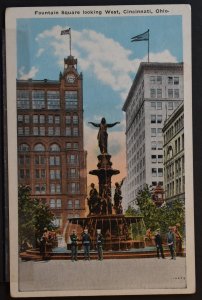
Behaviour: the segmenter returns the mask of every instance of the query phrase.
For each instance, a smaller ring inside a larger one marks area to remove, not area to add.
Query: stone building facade
[[[165,199],[168,203],[174,201],[177,199],[185,200],[185,166],[184,143],[184,106],[185,105],[181,104],[166,121],[163,129],[164,141],[164,175],[165,195]]]
[[[60,73],[59,80],[17,80],[17,95],[18,159],[18,180],[19,184],[23,184],[30,185],[32,190],[32,197],[40,198],[44,202],[48,204],[54,213],[55,217],[55,225],[63,229],[69,217],[81,217],[85,215],[85,205],[87,180],[86,167],[86,151],[84,150],[83,139],[83,80],[82,73],[78,73],[77,66],[77,60],[72,56],[68,56],[64,61],[64,71]]]
[[[163,160],[163,137],[162,130],[165,121],[182,102],[184,97],[183,92],[183,63],[141,63],[124,104],[123,109],[126,113],[126,143],[127,175],[127,202],[134,201],[139,190],[143,188],[145,184],[151,185],[155,188],[159,182],[164,187]]]

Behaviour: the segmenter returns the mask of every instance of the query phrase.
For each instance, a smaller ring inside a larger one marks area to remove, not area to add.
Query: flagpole
[[[70,57],[71,55],[71,27],[69,30],[70,34],[69,32],[70,39],[69,39],[70,53]]]
[[[148,31],[148,64],[149,62],[149,49],[150,51],[149,46],[149,28]]]

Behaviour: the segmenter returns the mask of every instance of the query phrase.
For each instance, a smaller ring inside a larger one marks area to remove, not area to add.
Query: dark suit
[[[165,258],[163,250],[162,242],[162,238],[160,234],[158,232],[155,236],[155,240],[157,252],[157,257],[160,258],[159,253],[159,252],[161,253],[161,257],[164,258]]]

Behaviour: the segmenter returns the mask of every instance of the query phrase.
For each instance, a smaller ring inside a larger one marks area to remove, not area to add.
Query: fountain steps
[[[156,257],[156,251],[144,251],[140,252],[136,252],[120,251],[113,252],[115,251],[104,251],[103,254],[104,259],[121,259],[142,258],[149,258]],[[20,254],[20,258],[23,260],[33,260],[38,261],[46,259],[51,260],[71,260],[71,254],[70,252],[66,253],[61,253],[47,252],[46,257],[41,256],[39,252],[40,251],[32,251],[28,250],[28,251],[21,253]],[[97,253],[95,252],[91,252],[90,254],[91,260],[97,260]],[[79,261],[80,260],[84,260],[84,254],[83,252],[79,252],[77,256]],[[165,250],[164,253],[166,257],[170,257],[170,253],[169,250]],[[181,252],[183,253],[177,253],[177,256],[186,256],[185,252]]]

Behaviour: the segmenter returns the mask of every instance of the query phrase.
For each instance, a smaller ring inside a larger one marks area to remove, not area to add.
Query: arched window
[[[29,151],[30,149],[29,145],[25,144],[21,144],[20,146],[19,144],[19,151]]]
[[[55,199],[50,199],[50,208],[55,208]]]
[[[45,147],[41,144],[36,144],[34,148],[34,151],[41,152],[45,151]]]
[[[167,157],[168,159],[172,158],[173,154],[173,151],[172,146],[169,146],[167,152]]]
[[[59,152],[60,150],[60,146],[57,144],[52,144],[50,147],[50,151],[55,152]]]

